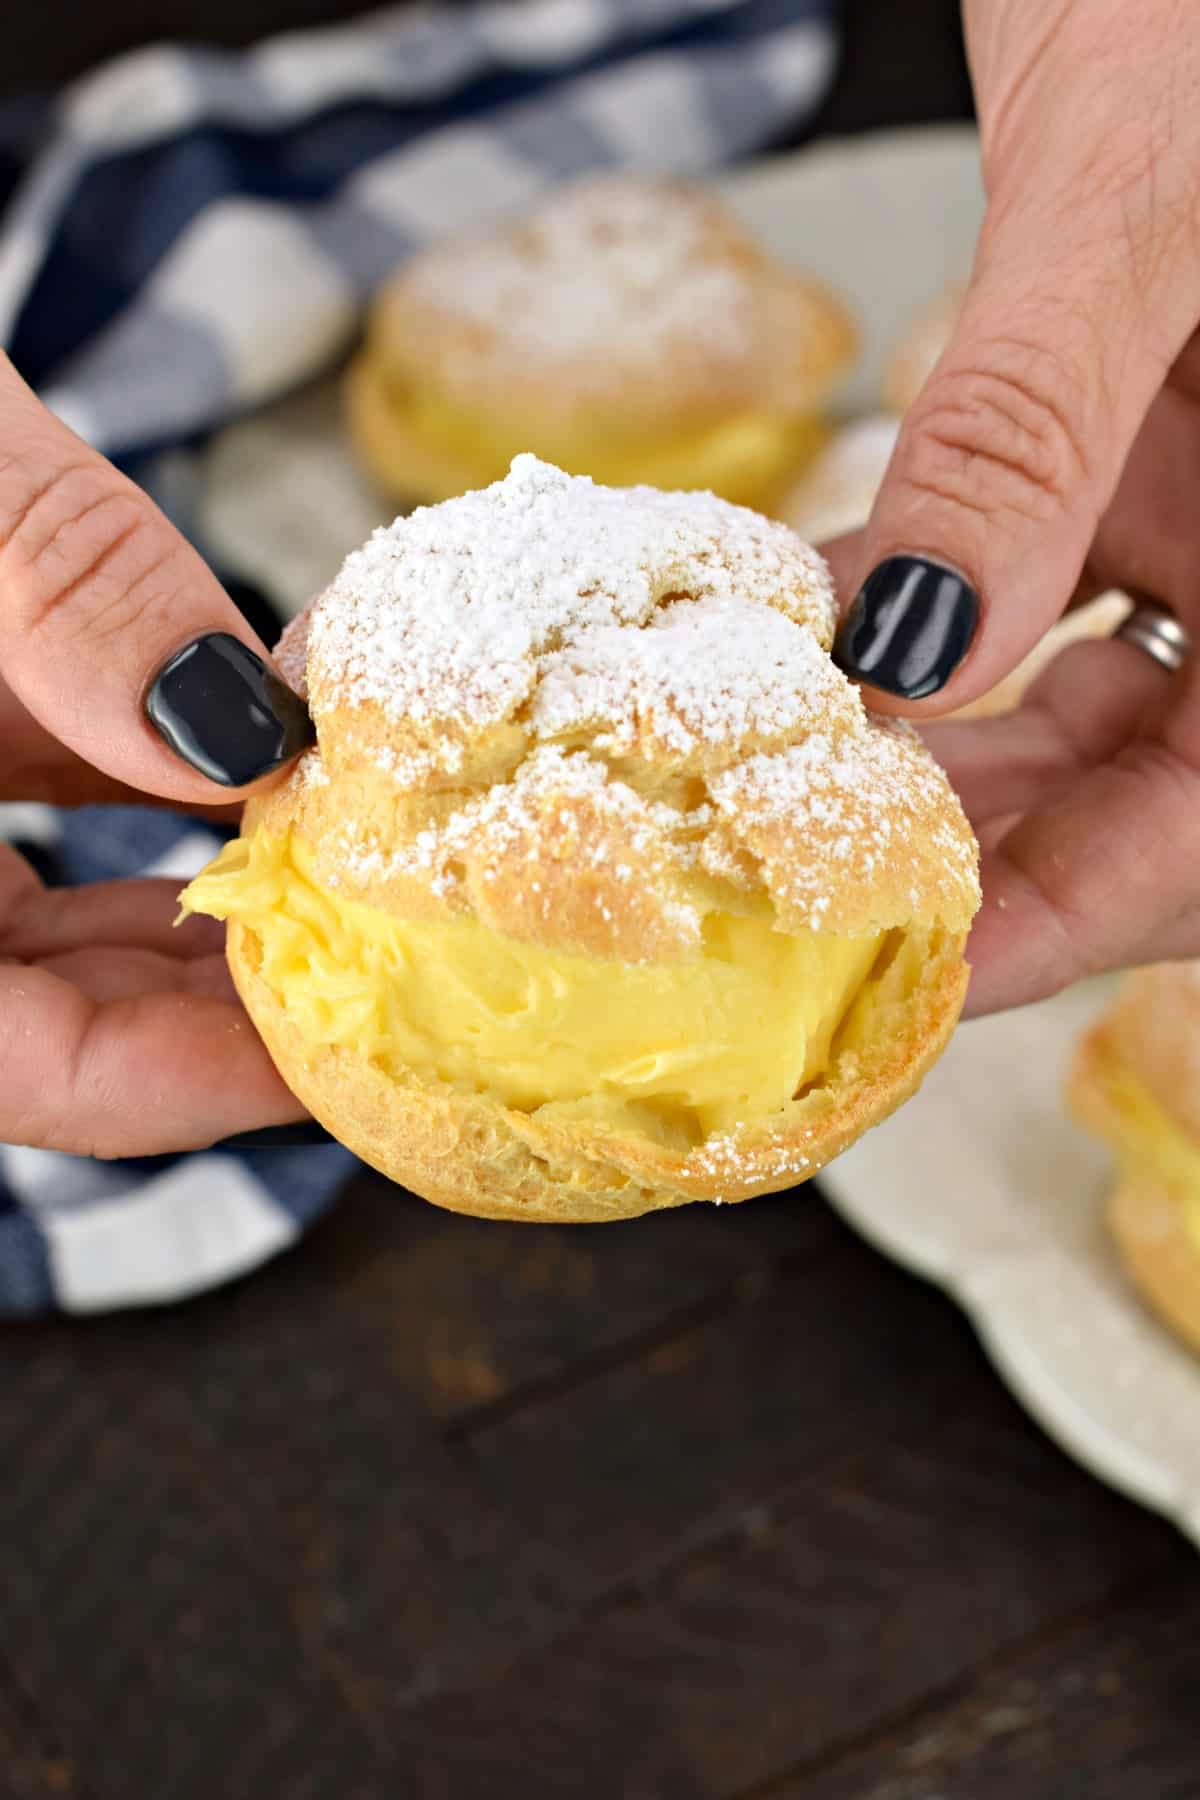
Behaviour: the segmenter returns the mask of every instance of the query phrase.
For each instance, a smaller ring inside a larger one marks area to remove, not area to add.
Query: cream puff
[[[440,243],[415,256],[381,289],[370,312],[365,344],[346,378],[350,435],[367,469],[385,491],[402,502],[439,501],[500,478],[517,452],[532,450],[567,469],[615,485],[650,484],[664,488],[709,488],[732,500],[768,509],[822,439],[821,409],[855,353],[856,331],[842,303],[817,283],[775,263],[714,197],[678,183],[614,175],[592,178],[555,193],[527,216],[473,236]]]
[[[1113,1006],[1082,1042],[1070,1079],[1069,1098],[1073,1113],[1112,1147],[1118,1167],[1107,1214],[1116,1246],[1131,1279],[1150,1307],[1195,1349],[1200,1351],[1200,963],[1162,964],[1126,976]]]
[[[242,834],[185,892],[184,908],[227,919],[233,978],[281,1073],[318,1119],[367,1161],[432,1202],[476,1215],[550,1221],[614,1219],[700,1199],[731,1201],[800,1183],[913,1092],[953,1030],[968,979],[963,946],[978,899],[976,843],[945,777],[910,730],[873,718],[829,657],[836,610],[827,566],[787,528],[707,494],[606,489],[523,454],[500,483],[401,519],[376,534],[285,636],[279,666],[307,696],[318,740],[280,787],[248,804]]]

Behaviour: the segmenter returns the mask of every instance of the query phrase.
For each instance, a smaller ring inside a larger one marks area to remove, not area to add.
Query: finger
[[[10,846],[0,842],[0,926],[22,909],[37,902],[47,892],[33,867],[22,855]],[[0,934],[0,954],[3,954],[3,938]]]
[[[181,805],[167,797],[143,793],[91,766],[57,739],[20,704],[0,676],[0,802],[31,802],[60,807],[91,805]],[[223,822],[237,822],[243,804],[239,801],[226,801],[215,804],[188,803],[180,808]]]
[[[853,580],[863,566],[867,529],[862,528],[819,543],[817,547],[829,565],[837,594],[845,598],[847,611],[853,591]],[[1127,575],[1118,580],[1112,572],[1112,557],[1105,558],[1108,574],[1101,574],[1090,557],[1063,611],[1071,613],[1089,605],[1101,596],[1120,586]],[[1167,590],[1151,585],[1147,590],[1159,594]],[[1145,581],[1133,585],[1147,587]]]
[[[830,568],[836,593],[841,597],[848,597],[854,593],[853,582],[863,565],[863,549],[866,537],[865,530],[859,529],[819,543],[817,547]]]
[[[945,769],[976,831],[999,818],[1011,819],[1048,802],[1086,770],[1110,758],[1134,735],[1150,707],[1161,707],[1169,690],[1167,673],[1148,656],[1127,643],[1111,638],[1077,643],[1062,650],[1032,684],[1020,708],[1002,716],[972,720],[932,721],[921,727],[921,737]]]
[[[153,995],[182,994],[210,998],[237,1005],[237,995],[224,958],[218,953],[183,962],[162,952],[140,948],[104,949],[81,947],[39,958],[37,967],[69,983],[92,1002],[103,1004]]]
[[[967,949],[974,971],[966,1012],[988,1012],[1044,997],[1091,973],[1185,952],[1179,941],[1178,921],[1195,908],[1196,870],[1200,865],[1200,762],[1185,759],[1162,739],[1135,737],[1116,757],[1088,771],[1048,804],[1028,813],[983,860],[984,902]],[[1186,946],[1186,954],[1200,954],[1199,938]]]
[[[145,495],[47,412],[0,354],[0,670],[21,702],[48,731],[86,761],[130,787],[184,801],[214,801],[219,787],[242,787],[278,767],[311,741],[311,725],[303,704],[268,665],[263,647],[202,562]]]
[[[1194,337],[1172,372],[1169,384],[1155,399],[1125,463],[1115,494],[1102,520],[1088,561],[1098,580],[1172,605],[1192,626],[1194,635],[1200,641],[1200,522],[1197,517],[1196,487],[1200,461],[1200,407],[1196,390],[1200,385],[1200,342]]]
[[[951,343],[909,414],[868,526],[860,574],[868,571],[839,633],[836,656],[848,673],[878,689],[883,710],[949,711],[986,692],[1011,670],[1061,613],[1078,583],[1094,533],[1149,404],[1193,328],[1200,305],[1200,263],[1194,239],[1187,158],[1167,152],[1136,161],[1125,133],[1113,130],[1112,88],[1096,88],[1101,75],[1116,80],[1106,45],[1070,42],[1076,27],[1068,20],[1046,67],[1057,73],[1058,88],[1015,110],[990,158],[991,198],[967,294]],[[1164,126],[1177,95],[1163,96]]]
[[[0,955],[30,961],[83,948],[149,949],[178,962],[219,950],[224,941],[224,926],[215,920],[192,915],[178,926],[180,880],[165,878],[144,878],[57,889],[36,888],[10,903],[0,931]]]
[[[44,969],[17,966],[0,968],[0,1064],[6,1075],[0,1098],[0,1141],[102,1156],[153,1155],[204,1147],[232,1134],[302,1119],[305,1112],[283,1083],[243,1011],[220,1001],[171,992],[98,1004],[65,981]]]

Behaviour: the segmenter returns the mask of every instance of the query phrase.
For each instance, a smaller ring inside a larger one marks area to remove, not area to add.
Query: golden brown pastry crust
[[[229,960],[236,986],[273,1059],[295,1094],[320,1122],[359,1156],[400,1184],[441,1207],[481,1217],[549,1223],[604,1222],[706,1199],[731,1202],[787,1188],[806,1180],[911,1096],[946,1044],[959,1015],[969,977],[960,937],[931,940],[916,993],[880,997],[878,1026],[863,1049],[836,1050],[827,1081],[787,1109],[787,1122],[708,1142],[684,1154],[642,1136],[603,1133],[584,1121],[555,1118],[553,1106],[529,1114],[505,1107],[491,1095],[470,1093],[411,1073],[400,1083],[369,1062],[339,1046],[312,1049],[257,971],[257,941],[242,924],[230,925]]]
[[[1070,1077],[1068,1097],[1075,1116],[1118,1150],[1121,1146],[1120,1118],[1109,1092],[1110,1070],[1125,1065],[1181,1126],[1196,1115],[1196,1084],[1184,1075],[1194,1065],[1200,1040],[1200,989],[1180,993],[1180,982],[1171,980],[1179,964],[1141,971],[1126,980],[1114,1009],[1082,1040]],[[1200,1352],[1200,1255],[1182,1203],[1147,1162],[1134,1169],[1124,1168],[1109,1199],[1108,1222],[1119,1253],[1136,1288],[1151,1308],[1194,1349]],[[1157,1039],[1155,1006],[1165,1003],[1164,1038]],[[1183,1055],[1179,1054],[1181,1033],[1186,1040]]]
[[[853,357],[858,336],[845,306],[821,284],[777,265],[713,196],[683,183],[604,175],[558,191],[517,222],[435,246],[407,262],[378,293],[369,316],[366,343],[348,378],[349,429],[368,467],[385,489],[408,499],[442,499],[499,476],[511,455],[530,449],[569,468],[605,474],[593,461],[599,445],[629,468],[624,480],[650,479],[655,454],[746,415],[798,420],[816,412]],[[491,450],[455,439],[464,420],[478,422]]]
[[[1150,1171],[1141,1170],[1121,1179],[1110,1201],[1109,1223],[1124,1264],[1144,1300],[1195,1350],[1200,1352],[1200,1258],[1177,1201],[1155,1181]]]
[[[1200,1145],[1200,962],[1162,963],[1126,975],[1107,1014],[1087,1041],[1093,1055],[1106,1051],[1136,1078],[1180,1129]]]

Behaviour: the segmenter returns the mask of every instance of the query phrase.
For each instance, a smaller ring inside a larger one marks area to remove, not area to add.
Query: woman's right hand
[[[1175,0],[965,0],[964,13],[981,134],[988,204],[968,291],[950,344],[909,412],[864,538],[836,552],[851,604],[834,650],[847,672],[867,685],[870,704],[923,722],[977,698],[1010,672],[1080,593],[1116,586],[1172,608],[1198,648],[1173,676],[1128,642],[1087,643],[1064,652],[1011,720],[929,724],[929,741],[963,798],[984,845],[983,904],[968,950],[974,969],[968,1011],[993,1011],[1052,993],[1084,975],[1132,963],[1200,956],[1200,143],[1200,10]]]

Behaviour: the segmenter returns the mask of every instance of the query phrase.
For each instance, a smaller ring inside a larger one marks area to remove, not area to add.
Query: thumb
[[[1044,180],[1025,181],[1018,169],[1011,193],[1002,180],[994,189],[967,295],[951,342],[907,415],[863,540],[857,574],[861,584],[839,631],[834,655],[846,673],[880,691],[871,701],[886,712],[938,695],[921,713],[951,711],[989,690],[1019,663],[1065,609],[1078,583],[1097,527],[1151,401],[1200,314],[1194,252],[1182,234],[1134,252],[1130,238],[1159,231],[1161,214],[1139,221],[1137,197],[1091,174],[1091,185],[1068,180],[1051,205]]]
[[[0,674],[37,722],[89,763],[141,791],[183,801],[217,801],[215,788],[242,787],[287,761],[312,739],[305,705],[270,668],[265,649],[201,560],[143,492],[48,413],[0,354]]]

